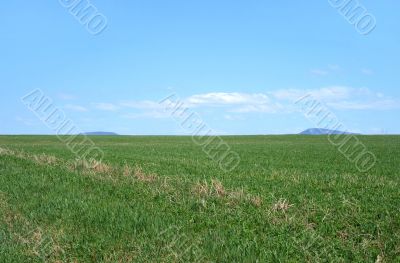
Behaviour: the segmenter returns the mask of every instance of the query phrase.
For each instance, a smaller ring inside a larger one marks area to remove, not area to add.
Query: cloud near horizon
[[[400,100],[385,96],[384,94],[378,92],[374,92],[367,88],[354,88],[343,86],[333,86],[317,89],[283,89],[269,92],[261,93],[225,92],[212,92],[192,95],[179,99],[187,108],[212,111],[217,110],[222,110],[222,116],[230,116],[230,119],[235,119],[234,114],[240,114],[261,113],[266,114],[287,113],[291,113],[299,111],[294,102],[305,95],[309,95],[325,104],[330,108],[334,110],[387,110],[400,108]],[[154,100],[142,100],[140,101],[123,101],[115,103],[91,103],[92,107],[98,110],[118,112],[125,118],[168,118],[169,114],[165,114],[164,105]],[[87,111],[86,107],[75,105],[66,105],[66,109],[78,111]]]

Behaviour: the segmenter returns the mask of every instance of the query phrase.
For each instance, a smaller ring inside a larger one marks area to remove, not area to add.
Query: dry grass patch
[[[230,191],[228,194],[228,196],[230,199],[241,200],[242,200],[246,198],[246,195],[243,189],[239,189],[241,190]]]
[[[203,197],[207,196],[211,196],[222,197],[227,195],[227,190],[226,192],[225,188],[219,180],[213,179],[212,180],[210,186],[205,180],[203,183],[197,182],[192,188],[192,192],[197,195]]]
[[[282,213],[288,212],[286,211],[294,205],[289,203],[286,199],[279,199],[278,202],[275,203],[272,208],[273,211],[284,212]]]
[[[126,177],[130,176],[132,173],[132,168],[126,164],[125,164],[123,168],[123,175]]]
[[[6,148],[0,147],[0,155],[12,155],[13,153],[14,152]]]
[[[213,179],[211,183],[212,189],[216,196],[221,197],[226,195],[226,191],[225,188],[219,180]]]
[[[198,182],[192,187],[192,193],[198,196],[203,197],[210,197],[225,198],[228,202],[228,204],[232,205],[236,205],[243,201],[248,202],[256,207],[261,207],[263,201],[260,196],[254,196],[250,194],[246,194],[243,189],[230,190],[225,188],[221,182],[216,179],[212,179],[210,186],[206,181],[202,182],[204,183]]]
[[[0,147],[0,155],[16,156],[17,156],[21,153],[22,155],[22,152],[18,152],[4,147]],[[24,157],[25,159],[25,156]]]
[[[380,255],[378,255],[376,259],[375,263],[383,263],[384,261],[382,256]]]
[[[345,231],[344,230],[342,231],[338,231],[337,233],[338,237],[342,240],[347,240],[349,238],[349,234]]]
[[[156,180],[157,179],[157,175],[153,174],[146,174],[142,169],[140,166],[136,166],[134,170],[134,175],[139,181],[146,182],[152,182]]]
[[[45,259],[46,262],[56,262],[65,256],[65,252],[63,248],[59,245],[57,240],[60,234],[56,235],[52,232],[41,230],[43,228],[37,227],[29,231],[30,225],[28,224],[24,227],[27,230],[23,233],[15,233],[13,234],[18,242],[26,246],[26,254],[36,257],[40,259]]]
[[[90,162],[91,166],[91,168],[94,172],[99,173],[105,173],[107,174],[112,173],[113,169],[113,167],[100,161],[92,161],[94,162]]]
[[[210,190],[208,185],[207,182],[202,183],[198,182],[192,187],[192,193],[197,195],[200,196],[204,197],[209,195],[210,194]]]
[[[260,207],[262,204],[262,198],[259,196],[254,196],[250,197],[250,200],[251,204],[252,204],[257,207]]]
[[[31,160],[41,165],[52,165],[56,164],[58,160],[55,156],[49,155],[43,154],[45,153],[39,154],[29,154],[22,151],[16,151],[5,148],[0,147],[0,155],[5,155],[14,156],[18,158],[24,159]]]
[[[71,171],[86,171],[90,170],[90,165],[87,161],[80,159],[78,159],[74,161],[68,163],[67,168]]]
[[[82,159],[78,159],[68,164],[68,169],[72,171],[80,171],[90,173],[88,172],[101,173],[108,174],[113,172],[113,167],[100,161],[89,161]]]
[[[57,163],[57,158],[53,156],[44,154],[41,154],[37,155],[33,155],[33,160],[37,163],[43,165],[52,165]]]

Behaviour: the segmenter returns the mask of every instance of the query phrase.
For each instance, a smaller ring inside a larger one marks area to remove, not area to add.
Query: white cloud
[[[328,87],[317,89],[310,90],[292,89],[278,90],[270,93],[277,99],[295,101],[299,99],[299,98],[308,94],[311,95],[317,99],[324,100],[337,100],[349,98],[351,91],[349,88],[341,86],[331,86],[333,87]]]
[[[145,100],[143,101],[129,101],[121,102],[119,105],[123,107],[125,107],[137,109],[163,109],[164,106],[160,103],[155,101]]]
[[[270,93],[275,99],[282,100],[295,101],[304,96],[309,95],[325,103],[332,108],[343,110],[345,109],[350,110],[383,110],[400,108],[400,101],[392,98],[387,97],[383,94],[379,92],[373,92],[366,88],[354,88],[342,86],[334,86],[311,90],[290,89],[274,91]]]
[[[298,111],[298,107],[293,103],[305,95],[310,95],[324,103],[333,109],[344,110],[383,110],[400,108],[400,104],[398,100],[388,97],[381,93],[372,91],[366,88],[355,88],[343,86],[333,86],[316,89],[285,89],[262,93],[216,92],[197,94],[179,99],[184,104],[183,108],[187,107],[204,114],[221,114],[222,117],[228,120],[235,120],[243,118],[246,114],[257,113],[269,114],[284,113],[289,113]],[[117,107],[127,113],[123,117],[132,119],[143,118],[167,118],[171,116],[165,111],[166,103],[161,103],[157,101],[147,100],[141,101],[130,101],[120,102]],[[135,110],[135,112],[126,112],[129,109]],[[107,108],[113,109],[116,107],[108,107]]]
[[[215,93],[196,94],[184,99],[185,104],[191,107],[224,107],[227,112],[246,113],[254,112],[267,113],[273,113],[278,111],[282,109],[278,103],[270,99],[269,94],[257,93],[240,93],[234,92],[230,93],[224,92],[213,92]]]
[[[305,95],[311,95],[317,99],[328,101],[334,101],[347,99],[352,98],[357,98],[361,97],[365,98],[373,96],[374,94],[373,92],[366,88],[354,88],[343,86],[333,86],[329,87],[326,87],[318,89],[291,89],[279,90],[269,93],[277,99],[294,101]],[[374,95],[380,94],[381,96],[384,94],[378,93]]]
[[[270,100],[266,94],[256,93],[258,94],[239,93],[235,93],[215,92],[213,93],[199,94],[188,97],[185,101],[190,105],[200,105],[204,104],[215,105],[223,105],[244,104],[261,104],[266,103]]]
[[[400,107],[400,101],[396,101],[392,99],[382,99],[384,100],[364,101],[348,101],[332,102],[327,104],[327,105],[337,109],[358,110],[380,110],[399,109]]]
[[[81,112],[86,112],[87,110],[88,109],[84,107],[79,105],[68,104],[64,106],[64,108],[69,110]]]
[[[240,93],[234,92],[230,93],[226,92],[214,92],[212,93],[196,94],[180,100],[181,103],[183,103],[183,107],[192,108],[212,109],[213,108],[224,108],[228,112],[244,113],[251,112],[275,112],[279,106],[273,103],[267,94],[257,93]],[[165,105],[169,103],[162,103],[146,100],[144,101],[138,101],[124,102],[120,103],[120,106],[147,111],[146,116],[153,116],[157,118],[164,115]],[[142,115],[134,114],[133,117],[137,118],[138,116],[142,117]]]
[[[244,113],[258,112],[261,113],[276,113],[278,110],[278,106],[276,105],[270,105],[264,104],[266,105],[260,104],[262,105],[247,105],[231,110],[231,112]]]
[[[367,88],[360,88],[340,87],[339,89],[331,90],[331,92],[324,92],[316,93],[316,98],[318,98],[325,102],[329,106],[336,109],[346,110],[386,110],[400,108],[400,101],[396,99],[388,97],[383,94],[379,92],[373,92]]]
[[[339,100],[349,98],[350,94],[353,91],[347,87],[339,86],[335,86],[331,87],[328,87],[315,90],[310,90],[309,93],[313,95],[315,98],[323,100]]]
[[[119,109],[119,107],[111,103],[92,103],[92,104],[96,109],[106,111],[115,111]]]
[[[295,101],[301,97],[306,95],[307,93],[307,91],[305,90],[293,89],[281,89],[283,90],[279,90],[271,92],[270,93],[275,99],[280,100],[286,100]]]

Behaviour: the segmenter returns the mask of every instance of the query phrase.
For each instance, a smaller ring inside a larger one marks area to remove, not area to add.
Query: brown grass
[[[375,263],[383,263],[384,261],[382,256],[380,255],[378,255],[376,259]]]
[[[192,188],[191,192],[197,196],[204,198],[205,197],[213,197],[224,198],[227,200],[227,204],[234,206],[239,204],[239,203],[244,201],[250,203],[256,207],[261,207],[263,201],[260,196],[254,196],[250,194],[246,194],[243,189],[232,190],[226,189],[220,181],[216,179],[211,180],[211,186],[206,181],[202,182],[197,182]]]
[[[132,168],[126,164],[125,164],[123,168],[123,175],[127,177],[131,175],[132,173]]]
[[[37,163],[43,165],[52,165],[57,163],[57,158],[53,156],[44,154],[41,154],[37,155],[33,155],[33,160]]]
[[[44,165],[52,165],[56,164],[58,160],[55,156],[49,155],[43,154],[45,153],[39,154],[29,154],[22,151],[16,151],[1,147],[0,148],[0,153],[1,155],[5,155],[14,156],[23,159],[31,160],[39,164]]]
[[[211,183],[212,188],[214,193],[219,197],[221,197],[226,195],[226,191],[224,187],[220,181],[216,179],[213,179]]]
[[[242,200],[246,198],[246,195],[243,189],[239,189],[241,190],[229,191],[228,192],[228,196],[230,199],[237,200]]]
[[[91,168],[94,172],[99,173],[111,173],[113,169],[112,166],[111,166],[100,161],[94,161],[90,163]]]
[[[0,154],[3,155],[16,155],[16,153],[14,151],[7,148],[0,147]]]
[[[0,148],[0,154],[3,155],[7,154],[8,149],[1,147]]]
[[[47,258],[48,262],[55,262],[65,254],[65,252],[54,237],[57,236],[52,232],[44,231],[39,226],[30,231],[28,231],[31,226],[29,223],[23,227],[27,230],[24,233],[13,233],[17,241],[18,242],[23,244],[27,246],[26,251],[28,255],[32,255],[39,258]]]
[[[289,204],[289,202],[285,199],[279,199],[278,202],[273,205],[272,210],[275,211],[283,212],[283,213],[287,212],[288,209],[293,206],[293,204]]]
[[[69,163],[68,168],[72,171],[80,171],[90,173],[90,172],[107,174],[111,174],[114,170],[112,166],[109,165],[99,161],[95,161],[95,160],[90,162],[86,160],[82,159],[78,159],[73,162]]]
[[[339,231],[337,234],[340,239],[344,240],[348,239],[349,235],[346,231]]]
[[[210,191],[209,187],[207,183],[207,182],[202,183],[198,182],[192,187],[192,193],[196,194],[196,195],[204,197],[209,195]]]
[[[134,176],[135,176],[137,180],[144,182],[152,182],[156,180],[157,178],[158,177],[154,174],[148,174],[144,173],[141,167],[140,166],[136,166],[134,170]]]
[[[197,195],[202,197],[209,196],[214,196],[221,197],[226,196],[227,192],[221,182],[216,179],[212,179],[210,187],[206,181],[202,182],[204,183],[198,182],[192,187],[192,192]]]
[[[88,170],[90,169],[90,165],[87,161],[80,159],[76,159],[78,160],[73,161],[68,164],[68,169],[72,171],[83,170],[83,171]]]
[[[144,172],[140,166],[131,167],[126,164],[122,167],[115,167],[99,161],[89,161],[82,159],[78,159],[72,162],[67,160],[65,163],[67,169],[73,172],[79,171],[84,173],[95,174],[105,174],[111,176],[121,174],[125,177],[134,176],[138,181],[145,182],[153,182],[157,180],[158,176],[152,173],[150,174]],[[259,196],[253,196],[250,194],[246,194],[243,189],[235,190],[229,190],[225,188],[221,181],[217,179],[212,179],[210,184],[205,181],[203,182],[197,182],[192,188],[192,193],[198,196],[204,197],[208,197],[212,196],[220,198],[227,198],[229,204],[236,205],[243,201],[248,202],[256,207],[261,207],[263,202],[262,198]],[[58,163],[59,161],[56,157],[44,154],[36,155],[32,155],[22,152],[16,152],[6,148],[0,147],[0,154],[13,155],[21,158],[33,160],[39,164],[50,165]],[[286,212],[291,206],[285,199],[279,201],[273,206],[273,210]],[[166,176],[164,181],[163,188],[171,190],[169,185],[167,185]]]
[[[250,197],[250,200],[251,204],[252,204],[257,207],[260,207],[262,204],[262,198],[259,196],[254,196]]]

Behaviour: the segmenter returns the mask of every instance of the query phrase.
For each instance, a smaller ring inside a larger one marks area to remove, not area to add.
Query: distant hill
[[[319,128],[311,128],[304,131],[299,133],[299,134],[306,135],[320,135],[337,134],[354,134],[356,133],[347,132],[336,130],[325,129]]]
[[[115,136],[119,134],[113,132],[109,132],[97,131],[95,132],[89,132],[81,133],[81,135],[113,135]]]

